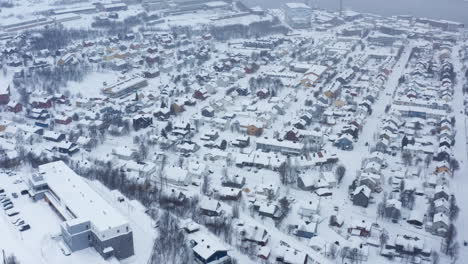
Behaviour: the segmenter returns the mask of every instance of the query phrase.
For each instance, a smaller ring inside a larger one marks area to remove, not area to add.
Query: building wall
[[[89,247],[90,245],[91,233],[90,229],[88,229],[82,228],[84,229],[75,228],[78,230],[67,230],[66,225],[64,222],[61,226],[62,235],[63,239],[68,246],[72,252],[84,249]],[[89,226],[89,221],[88,224]]]
[[[103,241],[99,240],[97,236],[93,232],[92,235],[91,242],[93,246],[99,254],[100,254],[105,258],[109,257],[103,253],[104,248],[111,247],[115,250],[113,254],[117,259],[122,259],[127,258],[134,255],[133,232],[128,232],[116,237]]]

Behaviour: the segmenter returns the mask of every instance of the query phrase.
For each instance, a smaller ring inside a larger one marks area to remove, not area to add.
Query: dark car
[[[19,227],[19,231],[23,232],[24,231],[29,230],[31,228],[29,224],[25,224],[27,225],[23,225]]]

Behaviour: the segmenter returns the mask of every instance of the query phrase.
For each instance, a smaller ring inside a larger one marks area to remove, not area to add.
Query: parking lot
[[[13,206],[10,210],[6,210],[9,214],[18,213],[14,215],[8,216],[2,204],[0,204],[0,234],[2,234],[0,240],[0,249],[4,249],[7,255],[13,253],[16,255],[21,263],[32,263],[36,264],[41,263],[47,264],[52,263],[107,263],[96,251],[91,248],[75,252],[69,256],[65,256],[60,245],[60,220],[57,215],[53,212],[47,203],[43,201],[33,202],[26,193],[21,191],[27,190],[26,179],[27,171],[20,171],[13,173],[6,171],[0,171],[0,189],[4,190],[0,196],[8,198]],[[30,228],[21,232],[19,226],[23,226],[27,224]],[[24,221],[23,225],[18,223]]]

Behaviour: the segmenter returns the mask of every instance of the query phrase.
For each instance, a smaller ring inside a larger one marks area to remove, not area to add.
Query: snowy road
[[[404,67],[410,55],[411,47],[406,47],[390,76],[387,83],[378,100],[374,103],[372,115],[368,117],[363,127],[362,132],[359,137],[358,142],[354,144],[354,151],[337,151],[341,161],[346,165],[347,171],[347,176],[343,180],[341,187],[343,191],[339,192],[341,194],[347,194],[347,189],[354,179],[355,172],[361,169],[361,159],[370,152],[366,144],[367,141],[371,147],[374,138],[374,134],[377,130],[379,122],[385,113],[385,106],[391,103],[393,93],[397,87],[399,78],[404,72]]]
[[[467,124],[466,117],[463,113],[464,105],[463,106],[464,96],[462,90],[463,85],[467,79],[459,77],[463,75],[460,70],[462,66],[458,56],[459,47],[457,46],[452,53],[456,58],[453,62],[459,79],[454,89],[454,97],[453,106],[456,122],[455,126],[456,128],[456,135],[454,149],[455,158],[460,162],[460,169],[455,172],[453,181],[451,187],[452,190],[457,199],[457,203],[460,208],[460,212],[457,221],[456,219],[457,237],[460,243],[459,260],[464,260],[468,259],[468,250],[463,245],[463,240],[468,240],[468,229],[464,224],[468,223],[468,203],[465,201],[466,199],[468,184],[468,178],[466,174],[468,170],[467,131]]]

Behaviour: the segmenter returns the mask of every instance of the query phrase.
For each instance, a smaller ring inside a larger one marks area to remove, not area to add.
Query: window
[[[92,235],[88,234],[88,241],[91,241],[91,236]]]
[[[120,233],[120,231],[121,230],[117,229],[117,233]]]
[[[129,227],[127,225],[126,230],[128,233],[129,231]]]

